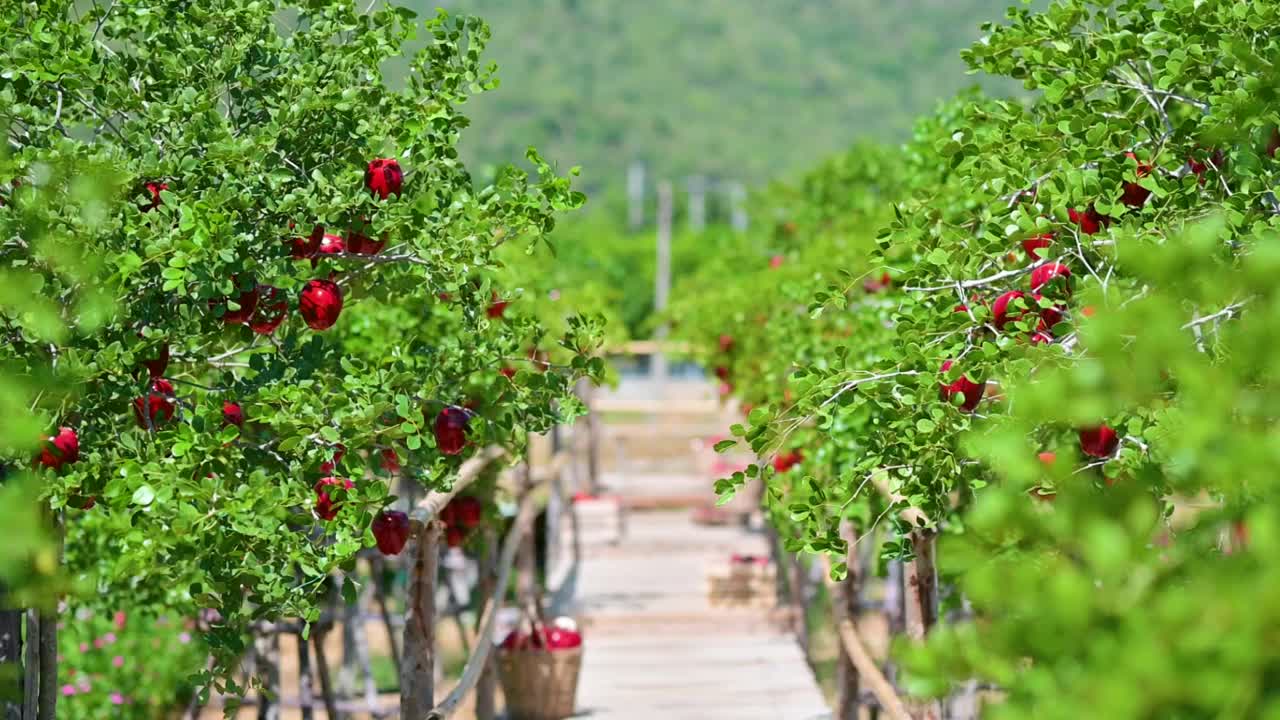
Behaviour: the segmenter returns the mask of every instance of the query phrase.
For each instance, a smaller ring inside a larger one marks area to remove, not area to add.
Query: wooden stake
[[[17,681],[15,685],[0,694],[0,720],[22,720],[23,661],[22,624],[23,610],[0,610],[0,677],[10,677]],[[4,600],[4,590],[0,586],[0,600]]]
[[[857,630],[863,579],[863,570],[857,551],[858,534],[852,523],[845,521],[842,525],[842,536],[849,545],[846,557],[847,573],[845,579],[835,585],[832,600],[833,615],[837,623],[848,621]],[[860,692],[859,673],[850,654],[842,643],[838,654],[837,669],[837,698],[832,720],[859,720]]]
[[[484,530],[484,549],[479,559],[476,612],[476,620],[477,644],[487,643],[492,645],[493,639],[482,634],[484,629],[482,625],[486,609],[493,601],[497,578],[498,540],[496,533],[490,528]],[[486,661],[476,685],[476,720],[493,720],[496,716],[496,703],[495,694],[497,683],[497,677],[492,661]]]

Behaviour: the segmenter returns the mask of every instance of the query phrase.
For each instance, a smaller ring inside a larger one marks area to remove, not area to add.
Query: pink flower
[[[126,622],[126,614],[122,611],[116,611],[113,620],[117,629],[124,629]]]
[[[90,691],[92,686],[88,675],[83,673],[77,683],[77,685],[79,690],[86,693]]]
[[[106,644],[114,644],[117,640],[117,636],[112,632],[108,632],[102,637]]]
[[[77,692],[75,686],[69,684],[62,686],[61,691],[63,696],[74,696]]]
[[[188,644],[191,640],[191,635],[187,632],[183,631],[178,637],[180,643],[184,644]]]
[[[93,642],[95,649],[101,649],[106,644],[103,638],[96,638]]]
[[[113,692],[110,696],[110,702],[114,705],[122,705],[124,702],[124,697],[118,692]]]
[[[124,662],[124,658],[118,655],[112,658],[112,665],[117,668],[123,667]]]
[[[79,648],[78,648],[81,653],[84,653],[88,651],[88,647],[89,647],[87,643],[80,643]]]

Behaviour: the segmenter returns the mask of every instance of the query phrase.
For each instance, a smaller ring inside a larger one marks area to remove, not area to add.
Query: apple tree
[[[524,438],[582,410],[568,391],[577,378],[599,375],[597,319],[574,318],[559,340],[569,361],[515,384],[500,371],[541,329],[517,310],[494,310],[505,298],[494,282],[503,244],[541,242],[559,212],[579,206],[584,198],[531,150],[533,174],[509,168],[478,189],[454,149],[467,121],[460,108],[470,94],[494,87],[493,68],[480,60],[489,31],[479,19],[441,14],[423,23],[402,7],[360,11],[349,2],[230,0],[186,4],[141,0],[97,4],[0,2],[4,38],[0,120],[8,135],[0,211],[0,314],[5,466],[36,473],[50,525],[63,526],[68,605],[107,612],[123,603],[185,615],[216,610],[207,638],[219,673],[236,661],[250,622],[290,615],[317,618],[317,598],[328,573],[374,542],[369,526],[390,499],[387,474],[397,471],[439,489],[474,448],[494,443],[518,449]],[[415,46],[406,76],[394,88],[382,74],[387,62],[406,53]]]

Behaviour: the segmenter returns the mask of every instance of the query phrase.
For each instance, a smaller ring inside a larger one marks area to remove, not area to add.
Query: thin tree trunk
[[[480,635],[486,607],[494,601],[496,582],[498,551],[498,537],[492,529],[486,529],[484,535],[485,548],[479,559],[479,565],[476,610],[477,645],[484,643],[492,643],[493,639]],[[476,687],[476,720],[493,720],[496,716],[496,703],[495,694],[497,679],[493,664],[491,660],[485,664]]]
[[[42,610],[39,614],[39,690],[37,720],[56,720],[57,714],[57,614],[56,610]]]
[[[0,688],[0,720],[22,720],[23,681],[22,610],[0,610],[0,679],[11,678],[17,681],[11,688]],[[0,602],[5,598],[4,589],[0,586]]]
[[[847,520],[842,526],[842,535],[848,544],[848,550],[846,555],[847,571],[845,579],[836,585],[836,592],[832,600],[833,613],[837,624],[846,619],[857,628],[863,584],[863,570],[857,550],[858,532]],[[837,698],[832,720],[859,720],[860,692],[859,676],[853,660],[842,642],[839,649],[837,668]]]
[[[914,643],[922,643],[938,619],[938,603],[936,561],[936,532],[918,528],[909,535],[915,558],[907,564],[905,578],[906,589],[905,598],[906,602],[905,615],[906,634]],[[941,705],[936,700],[913,701],[912,715],[919,720],[939,720],[941,716]]]
[[[414,549],[408,596],[409,602],[403,636],[404,655],[401,667],[401,720],[423,720],[434,706],[435,656],[435,591],[438,566],[438,540],[441,533],[441,524],[433,519],[425,525],[418,535]]]
[[[308,640],[299,633],[296,638],[299,680],[299,702],[302,720],[313,720],[313,691],[311,671],[311,661]]]
[[[339,720],[339,715],[337,711],[334,692],[331,681],[328,664],[324,647],[324,632],[317,632],[312,637],[315,651],[317,670],[321,688],[322,698],[328,720]]]

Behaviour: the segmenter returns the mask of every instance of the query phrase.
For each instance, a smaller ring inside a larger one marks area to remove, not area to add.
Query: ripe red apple
[[[992,308],[993,324],[999,330],[1003,330],[1008,323],[1020,319],[1026,311],[1019,311],[1017,316],[1011,317],[1009,314],[1009,306],[1014,300],[1025,297],[1021,291],[1008,291],[999,296],[993,303]]]
[[[296,237],[290,240],[290,256],[295,259],[305,259],[313,257],[319,250],[322,239],[325,234],[323,225],[315,225],[310,235],[306,238]]]
[[[288,301],[283,291],[273,286],[264,284],[257,287],[259,298],[258,306],[248,321],[250,327],[255,333],[263,335],[271,335],[284,320],[288,311]]]
[[[1276,157],[1277,151],[1280,151],[1280,128],[1273,128],[1270,135],[1266,148],[1267,154],[1272,158]]]
[[[86,496],[76,495],[68,497],[68,505],[81,510],[89,510],[96,506],[96,498],[91,495]]]
[[[1080,447],[1086,455],[1099,458],[1109,458],[1115,453],[1119,445],[1119,438],[1115,430],[1104,424],[1094,427],[1079,430]]]
[[[397,159],[375,159],[369,163],[365,175],[365,187],[384,201],[392,194],[401,195],[403,183],[403,174]]]
[[[1198,177],[1200,186],[1205,185],[1208,170],[1212,167],[1220,171],[1224,170],[1226,163],[1226,156],[1219,150],[1215,150],[1203,161],[1202,161],[1193,156],[1188,158],[1188,163],[1190,170]]]
[[[781,255],[773,255],[770,260],[770,268],[775,269],[781,266],[784,262],[784,257]]]
[[[316,495],[315,514],[323,520],[329,521],[334,519],[342,505],[340,500],[335,502],[329,492],[329,488],[339,488],[344,491],[354,489],[353,483],[348,479],[333,477],[325,477],[318,481],[313,488]]]
[[[1039,291],[1058,278],[1062,278],[1062,284],[1065,288],[1066,295],[1070,295],[1071,290],[1070,285],[1071,271],[1067,266],[1060,263],[1049,263],[1035,268],[1031,273],[1030,285],[1032,291]]]
[[[1068,210],[1068,215],[1071,222],[1075,223],[1084,234],[1091,235],[1096,233],[1101,229],[1109,225],[1112,220],[1110,217],[1098,214],[1091,204],[1086,210],[1082,212],[1072,208]]]
[[[375,241],[367,236],[353,230],[348,232],[346,240],[346,245],[347,251],[355,254],[368,255],[376,255],[385,247],[386,243],[385,235],[382,241]]]
[[[64,466],[77,462],[79,458],[78,436],[75,430],[69,427],[62,427],[54,438],[46,438],[36,462],[38,465],[58,470]]]
[[[378,549],[385,555],[393,556],[399,554],[407,543],[410,531],[410,524],[408,515],[400,511],[384,511],[377,515],[372,524],[372,531],[375,537]]]
[[[491,296],[491,304],[487,307],[486,311],[487,317],[495,319],[502,318],[510,301],[501,300],[495,291]]]
[[[307,325],[312,329],[322,331],[331,327],[336,323],[343,306],[343,297],[341,288],[334,282],[324,279],[312,279],[304,286],[300,294],[299,311]]]
[[[1125,181],[1123,185],[1123,190],[1120,199],[1122,203],[1130,207],[1137,208],[1142,207],[1152,192],[1138,183]],[[1133,152],[1126,152],[1124,156],[1135,161],[1137,165],[1135,173],[1137,178],[1147,177],[1152,171],[1152,166],[1139,160]]]
[[[241,293],[235,301],[239,306],[238,310],[227,309],[222,316],[222,321],[226,324],[244,324],[253,316],[259,300],[258,287]]]
[[[466,535],[465,530],[456,526],[448,526],[445,530],[445,540],[448,547],[453,548],[461,546],[465,539]]]
[[[1051,246],[1054,238],[1054,233],[1045,233],[1025,239],[1021,242],[1021,247],[1031,261],[1039,260],[1042,256],[1038,251]]]
[[[726,397],[732,394],[734,387],[731,383],[727,382],[723,382],[719,384],[718,391],[722,397]]]
[[[311,255],[311,264],[312,268],[316,267],[318,263],[318,257],[322,255],[338,255],[346,252],[346,244],[342,237],[334,234],[325,233],[321,238],[315,253]]]
[[[508,366],[504,366],[499,370],[499,374],[511,380],[516,374],[516,369],[512,367]]]
[[[144,187],[150,199],[148,203],[141,204],[140,208],[144,213],[154,210],[163,204],[163,201],[160,192],[168,190],[169,186],[165,183],[159,182],[147,182]]]
[[[576,648],[582,646],[582,638],[580,633],[576,631],[557,627],[553,627],[547,633],[546,641],[548,649],[553,650],[559,650]]]
[[[151,359],[141,361],[142,365],[148,369],[149,376],[153,378],[162,377],[166,370],[170,360],[170,348],[168,342],[162,342],[159,346],[156,356]]]
[[[343,443],[338,443],[333,446],[334,450],[332,460],[322,463],[319,469],[321,473],[326,474],[333,472],[337,465],[341,462],[345,455],[347,448]]]
[[[731,335],[725,334],[721,334],[718,339],[718,345],[721,352],[730,352],[734,346],[734,339]]]
[[[231,401],[225,401],[223,408],[223,427],[230,425],[235,425],[242,428],[244,420],[243,410],[239,404]]]
[[[788,471],[803,460],[803,454],[799,449],[785,452],[780,452],[776,454],[773,460],[773,466],[776,472],[780,473],[784,473]]]
[[[729,377],[729,369],[724,366],[716,366],[714,369],[714,373],[716,377],[723,381],[727,381]]]
[[[1038,453],[1038,458],[1041,463],[1047,466],[1052,466],[1056,461],[1056,453],[1049,451]]]
[[[446,455],[456,455],[460,453],[465,445],[470,418],[470,413],[459,407],[445,407],[437,416],[434,423],[434,434],[438,449]]]
[[[472,529],[479,525],[482,519],[483,509],[482,503],[476,498],[472,496],[464,496],[453,499],[456,505],[456,515],[458,524],[465,529]]]
[[[963,400],[959,407],[962,412],[970,413],[974,411],[980,402],[986,390],[986,383],[977,383],[963,375],[950,384],[943,383],[939,384],[941,399],[949,403],[958,395],[963,395]],[[954,364],[952,360],[946,360],[941,367],[941,372],[946,373]]]
[[[381,452],[381,468],[389,472],[399,472],[402,468],[395,448],[384,448]]]
[[[172,419],[176,404],[173,385],[167,380],[162,378],[157,378],[152,381],[151,390],[146,397],[134,398],[133,407],[137,424],[141,429],[157,428]]]
[[[887,272],[883,272],[879,279],[869,279],[863,282],[863,287],[864,291],[870,294],[874,294],[892,287],[892,276]]]

